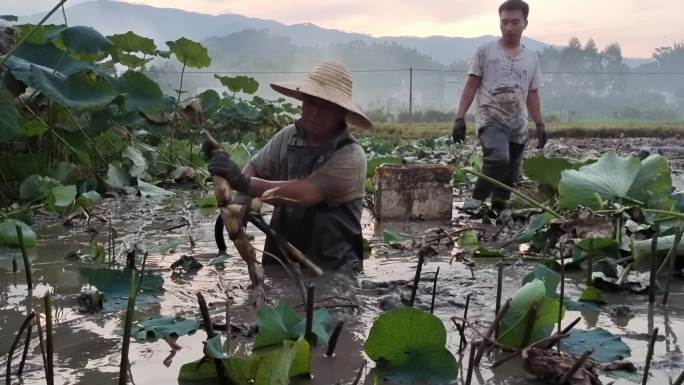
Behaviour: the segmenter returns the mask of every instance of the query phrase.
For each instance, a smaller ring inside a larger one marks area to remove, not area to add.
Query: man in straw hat
[[[366,171],[366,157],[364,151],[347,129],[349,124],[361,127],[371,127],[372,123],[352,101],[352,76],[340,63],[324,62],[315,66],[305,80],[270,84],[273,90],[302,102],[302,116],[296,123],[280,130],[242,170],[224,153],[217,153],[210,161],[209,172],[224,177],[232,187],[243,194],[236,200],[246,203],[253,197],[261,197],[264,192],[276,188],[271,226],[291,243],[326,270],[345,268],[360,269],[362,265],[362,232],[360,223]],[[266,251],[280,256],[276,246],[267,240]]]
[[[543,148],[547,140],[541,106],[539,90],[543,84],[537,53],[521,44],[522,34],[528,24],[529,5],[521,0],[506,0],[499,8],[501,39],[480,46],[475,53],[460,100],[452,133],[454,142],[465,141],[466,131],[465,114],[475,98],[477,109],[476,115],[477,133],[483,149],[483,173],[511,187],[519,176],[523,153],[528,137],[528,111],[536,125],[538,142],[537,147]],[[462,208],[467,211],[476,211],[481,205],[491,194],[493,211],[499,212],[506,208],[511,192],[498,188],[480,177],[474,187],[472,199],[467,199]]]

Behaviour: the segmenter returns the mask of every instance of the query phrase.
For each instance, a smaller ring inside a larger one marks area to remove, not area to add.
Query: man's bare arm
[[[244,174],[251,177],[249,188],[249,194],[254,197],[261,197],[265,191],[275,188],[279,188],[276,194],[279,198],[268,202],[275,204],[292,205],[305,206],[303,207],[313,206],[323,201],[323,196],[319,188],[307,179],[284,181],[271,181],[260,178],[256,169],[250,162],[243,170]]]
[[[541,99],[539,89],[535,89],[528,92],[527,101],[527,107],[530,114],[535,124],[544,124],[543,116],[541,110]]]
[[[476,93],[480,86],[481,81],[480,78],[474,75],[469,75],[467,79],[461,95],[456,116],[456,119],[464,119],[466,114],[472,103],[475,97]]]

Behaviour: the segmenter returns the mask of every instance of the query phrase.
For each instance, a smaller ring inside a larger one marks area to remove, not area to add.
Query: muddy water
[[[75,249],[88,253],[90,234],[82,222],[66,229],[55,217],[39,217],[38,222],[39,247],[30,251],[35,289],[28,292],[21,264],[18,273],[13,273],[10,261],[0,261],[0,370],[4,373],[8,348],[29,307],[42,311],[42,296],[48,289],[55,292],[55,375],[57,384],[113,384],[117,382],[122,338],[118,333],[122,327],[125,296],[109,298],[104,312],[94,315],[84,315],[75,310],[78,293],[88,281],[79,270],[90,263],[69,261],[63,258]],[[230,288],[232,323],[250,325],[256,318],[247,293],[248,281],[246,267],[238,257],[229,259],[223,269],[206,265],[215,255],[213,224],[216,212],[194,209],[195,193],[179,192],[176,197],[159,200],[132,198],[105,201],[102,208],[114,218],[113,226],[117,234],[115,255],[137,240],[143,241],[150,249],[146,268],[164,278],[164,291],[158,299],[139,304],[135,317],[180,315],[190,317],[197,313],[195,292],[204,293],[215,317],[222,324],[225,300],[220,281]],[[331,308],[334,318],[346,322],[334,358],[325,358],[321,349],[317,349],[312,362],[313,380],[297,380],[300,384],[351,384],[364,359],[362,345],[373,321],[383,310],[403,305],[410,294],[409,286],[415,271],[416,259],[412,251],[377,252],[364,263],[364,272],[354,276],[335,274],[308,280],[316,285],[316,298],[345,297],[358,306]],[[661,337],[656,344],[650,384],[669,384],[684,368],[679,338],[684,332],[684,286],[681,279],[675,279],[669,307],[656,306],[650,311],[645,295],[605,293],[609,304],[596,312],[567,312],[564,325],[581,316],[580,329],[600,326],[621,337],[633,351],[629,360],[642,367],[645,360],[648,334],[655,326],[660,329]],[[458,251],[440,246],[438,255],[425,264],[416,302],[419,308],[430,309],[433,273],[440,267],[434,313],[445,322],[448,332],[448,347],[454,353],[458,351],[459,337],[449,318],[462,315],[467,295],[472,294],[468,319],[483,329],[493,317],[496,277],[494,261],[478,261],[472,266],[451,257]],[[131,375],[136,384],[176,384],[180,365],[201,358],[205,332],[199,331],[193,335],[180,337],[176,342],[182,349],[175,351],[164,341],[130,343]],[[517,359],[493,371],[489,369],[497,357],[484,358],[480,371],[476,370],[473,383],[504,384],[538,384],[522,370]],[[453,223],[375,223],[364,213],[365,237],[378,239],[383,229],[418,235],[428,228],[445,225],[461,227],[474,225],[458,215]],[[270,301],[300,305],[302,301],[294,282],[282,271],[274,270],[266,276],[267,295]],[[533,265],[511,258],[505,267],[504,299],[519,288],[523,277]],[[39,347],[36,341],[31,347],[22,382],[28,384],[45,383]],[[172,272],[168,267],[182,255],[193,255],[206,266],[195,273]],[[577,299],[585,280],[577,274],[566,279],[566,294]],[[602,377],[604,383],[626,384],[640,383],[640,374]],[[98,231],[95,239],[106,246],[109,228],[93,219],[90,226]],[[250,338],[239,338],[234,344],[234,352],[246,354],[251,350]],[[369,368],[362,373],[362,383],[371,384],[384,382]],[[630,308],[629,317],[611,317],[611,310],[620,304]],[[251,227],[257,249],[263,247],[264,237]],[[318,305],[350,304],[346,300],[332,299]],[[186,221],[191,227],[165,231]],[[467,363],[467,352],[457,360]],[[463,374],[453,383],[463,383]],[[490,237],[494,229],[485,227]],[[230,247],[229,253],[236,256],[236,251]]]

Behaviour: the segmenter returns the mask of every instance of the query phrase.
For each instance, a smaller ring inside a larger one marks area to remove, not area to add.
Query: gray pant
[[[509,186],[513,186],[520,174],[521,166],[525,145],[516,143],[510,141],[510,137],[507,130],[499,125],[493,124],[482,127],[478,130],[478,136],[483,149],[483,173],[488,176],[501,182]],[[509,191],[496,187],[483,179],[479,178],[476,183],[473,193],[473,198],[483,201],[492,195],[492,201],[501,200],[508,200],[511,194]]]

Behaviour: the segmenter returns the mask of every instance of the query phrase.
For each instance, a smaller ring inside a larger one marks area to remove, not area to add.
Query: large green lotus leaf
[[[588,256],[588,252],[591,246],[593,258],[593,266],[595,270],[603,271],[612,276],[616,274],[606,269],[607,265],[602,261],[609,258],[614,258],[619,254],[620,247],[616,240],[611,238],[585,238],[575,244],[572,255],[573,256],[572,263],[578,265],[586,270],[588,267],[586,260]]]
[[[280,344],[285,340],[295,340],[304,335],[305,321],[296,312],[292,307],[286,304],[281,304],[275,308],[267,305],[260,308],[257,314],[257,325],[259,331],[255,341],[254,348],[258,348],[268,346]],[[331,320],[329,313],[322,309],[315,312],[312,327],[312,331],[316,336],[319,344],[328,343]]]
[[[200,68],[209,67],[211,64],[211,59],[208,54],[207,49],[199,43],[195,42],[184,37],[182,37],[175,41],[169,41],[166,43],[169,47],[170,51],[176,56],[177,60],[189,67]]]
[[[631,355],[631,350],[620,338],[601,328],[595,328],[591,330],[573,330],[568,337],[560,341],[560,349],[565,352],[579,356],[591,348],[593,351],[590,357],[597,361],[606,363],[624,359]]]
[[[163,94],[158,84],[154,81],[142,73],[128,70],[119,80],[118,85],[119,92],[124,96],[126,109],[131,110],[137,109],[144,112],[153,112],[163,110]]]
[[[600,202],[596,195],[603,200],[618,200],[622,198],[632,198],[647,203],[651,201],[658,201],[664,191],[668,191],[664,195],[669,196],[671,185],[668,165],[658,156],[653,156],[644,164],[636,157],[619,157],[613,150],[603,155],[596,163],[582,167],[578,170],[569,170],[563,171],[559,187],[560,196],[559,203],[562,208],[573,208],[579,206],[583,206],[595,209],[600,208]]]
[[[25,72],[29,70],[30,65],[36,65],[50,69],[66,76],[79,71],[86,70],[96,70],[97,67],[93,63],[77,60],[65,54],[67,53],[51,44],[38,45],[36,44],[25,43],[18,48],[12,58],[21,60],[8,60],[8,64],[13,73],[18,79],[23,80],[20,72]]]
[[[393,156],[384,156],[368,160],[367,165],[367,177],[371,179],[374,175],[376,169],[382,164],[401,164],[403,160],[399,157]]]
[[[133,54],[119,53],[115,53],[115,60],[119,63],[128,67],[131,69],[138,68],[142,67],[154,59],[150,58],[145,58],[137,56]]]
[[[31,175],[23,181],[20,187],[20,199],[23,201],[32,201],[47,196],[52,189],[60,185],[60,182],[52,178],[38,175]]]
[[[107,36],[107,39],[113,43],[119,51],[130,52],[140,52],[151,56],[155,55],[157,48],[153,39],[143,37],[138,35],[131,31],[129,31],[123,34],[118,34]]]
[[[121,156],[125,163],[128,167],[128,172],[132,177],[137,178],[144,177],[147,173],[148,167],[148,163],[147,161],[138,147],[132,145],[128,145],[124,150]]]
[[[384,313],[374,322],[364,346],[365,353],[392,377],[408,378],[426,380],[434,384],[448,382],[457,376],[457,364],[455,358],[446,348],[446,330],[441,320],[433,315],[415,308],[397,308]]]
[[[105,182],[111,186],[115,188],[123,188],[131,185],[131,179],[126,169],[119,164],[109,163],[108,170]]]
[[[309,374],[311,373],[311,350],[310,346],[306,340],[302,338],[296,341],[291,341],[287,340],[282,343],[286,348],[290,346],[296,350],[295,358],[290,368],[289,375],[290,378],[297,376]]]
[[[21,221],[13,219],[6,219],[0,223],[0,242],[8,246],[20,246],[20,245],[16,229],[17,224],[21,227],[25,247],[35,247],[37,244],[37,235],[28,225]]]
[[[0,81],[0,143],[6,143],[12,140],[23,132],[22,128],[19,122],[20,115],[13,97],[4,87]]]
[[[98,110],[103,108],[111,103],[116,98],[117,94],[110,80],[93,72],[87,71],[77,72],[65,77],[37,67],[31,66],[28,85],[42,92],[47,96],[56,102],[61,105],[79,110]]]
[[[231,357],[222,360],[225,368],[226,375],[234,385],[250,385],[263,358],[257,355],[253,355],[246,358],[236,357]],[[183,364],[179,371],[178,380],[189,381],[196,381],[213,379],[217,377],[216,367],[213,360],[202,359],[202,360]]]
[[[501,334],[498,340],[498,342],[510,347],[518,348],[523,342],[528,317],[533,307],[537,308],[536,316],[529,343],[533,343],[549,336],[552,330],[554,324],[557,320],[560,308],[560,302],[546,296],[546,288],[543,282],[537,278],[532,281],[526,284],[513,295],[510,308],[504,316],[500,325]]]
[[[137,321],[130,335],[137,340],[155,340],[169,336],[177,337],[193,333],[199,328],[200,322],[195,319],[185,319],[181,317],[171,316],[156,316]]]
[[[46,24],[41,25],[37,27],[33,24],[22,24],[18,25],[15,25],[15,27],[19,32],[17,38],[18,39],[22,38],[32,30],[34,31],[25,41],[24,45],[28,43],[29,44],[40,45],[48,44],[51,36],[53,32],[58,31],[64,28],[64,25]]]
[[[223,85],[233,92],[242,92],[248,94],[254,94],[258,90],[259,84],[254,78],[246,76],[236,76],[232,77],[215,75],[215,78],[219,80],[221,83]]]
[[[110,51],[115,45],[92,27],[82,26],[75,26],[62,29],[51,34],[50,39],[56,46],[65,48],[71,53],[90,61],[97,61],[103,59],[108,56]]]
[[[222,335],[218,334],[213,337],[203,341],[204,347],[203,351],[206,357],[216,359],[221,359],[228,358],[227,354],[224,350],[221,336]]]
[[[649,202],[649,207],[656,207],[664,200],[670,197],[672,190],[672,180],[670,167],[667,160],[662,155],[654,154],[641,161],[641,167],[637,176],[628,193],[628,196],[648,204]]]
[[[523,162],[523,172],[526,177],[542,185],[547,185],[557,189],[561,178],[561,172],[572,168],[573,163],[564,158],[547,158],[542,155],[525,159]]]
[[[40,121],[36,119],[27,120],[22,124],[21,131],[24,136],[28,138],[36,136],[40,136],[49,130],[48,129],[47,125]]]
[[[75,203],[75,199],[77,195],[77,190],[75,185],[70,185],[64,186],[60,185],[52,189],[48,195],[47,200],[47,204],[50,209],[57,212],[60,212],[67,208],[71,206]]]
[[[644,240],[640,240],[632,241],[630,245],[631,252],[635,259],[634,267],[640,271],[645,271],[650,268],[651,252],[651,239]],[[657,250],[658,255],[666,255],[673,245],[675,236],[673,235],[666,236],[662,236],[658,237]],[[676,255],[679,257],[684,256],[684,240],[681,240],[676,250]]]
[[[94,286],[106,295],[105,308],[109,310],[123,308],[126,306],[126,301],[114,302],[117,300],[128,297],[131,280],[131,270],[127,268],[122,270],[103,268],[95,268],[85,267],[79,269],[79,273],[86,279],[89,284]],[[145,272],[139,289],[139,293],[136,298],[136,303],[141,304],[145,303],[158,302],[158,296],[163,292],[164,278],[152,272]]]
[[[525,276],[522,283],[524,285],[536,279],[540,280],[544,283],[546,290],[546,295],[551,298],[555,297],[558,286],[560,282],[560,275],[546,266],[542,264],[537,264],[534,270]]]
[[[289,374],[298,350],[293,343],[267,353],[262,359],[256,374],[254,385],[287,385],[290,383]]]
[[[201,101],[203,115],[205,119],[212,119],[216,114],[220,108],[221,104],[221,99],[217,92],[211,89],[205,91],[198,95]]]
[[[80,172],[78,167],[72,163],[66,162],[59,162],[53,166],[49,172],[49,176],[63,184],[74,183],[78,181],[80,177]]]
[[[474,251],[478,249],[479,245],[479,241],[477,232],[473,230],[468,230],[463,232],[458,236],[457,243],[459,248],[470,251]]]
[[[604,304],[606,303],[600,290],[592,286],[587,286],[582,292],[578,301],[581,302],[592,302],[598,304]]]
[[[89,191],[79,195],[76,203],[80,207],[86,209],[90,208],[94,206],[102,200],[101,195],[96,191]]]
[[[244,144],[240,143],[236,143],[232,144],[224,144],[223,146],[225,151],[236,164],[241,168],[247,165],[251,158],[250,153],[248,149]]]

